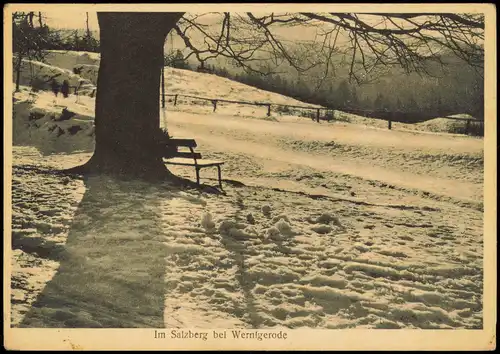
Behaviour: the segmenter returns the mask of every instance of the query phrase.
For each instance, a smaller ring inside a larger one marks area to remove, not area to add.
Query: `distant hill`
[[[166,67],[166,93],[197,96],[213,99],[221,99],[241,101],[270,103],[276,105],[293,105],[315,107],[322,106],[307,103],[278,93],[264,90],[211,74]],[[99,61],[99,54],[86,52],[64,51],[51,51],[46,58],[47,63],[27,62],[21,74],[23,85],[29,85],[32,79],[31,74],[33,73],[37,79],[44,79],[57,73],[56,81],[68,80],[71,85],[75,85],[81,81],[85,84],[81,88],[85,90],[87,95],[96,86]],[[461,129],[466,125],[464,121],[438,120],[425,124],[397,125],[406,129],[441,132]],[[266,109],[250,106],[227,104],[218,108],[217,112],[224,112],[228,114],[266,118]],[[386,129],[387,123],[382,120],[368,118],[353,114],[336,112],[332,119]],[[273,117],[286,116],[306,116],[311,111],[296,109],[281,109],[275,106],[272,113]],[[199,104],[210,106],[210,102],[205,101],[195,102],[183,98],[183,104],[188,104],[193,111],[203,109]],[[93,100],[89,97],[82,97],[86,107],[80,114],[93,115],[89,110],[93,110]],[[69,98],[65,103],[71,111],[79,112],[83,107],[79,104],[75,104],[75,99]],[[47,92],[38,94],[45,97],[42,101],[50,102],[50,94]],[[75,68],[83,69],[78,75],[73,72]],[[437,118],[442,117],[437,114],[428,118]],[[49,90],[48,85],[44,90]]]

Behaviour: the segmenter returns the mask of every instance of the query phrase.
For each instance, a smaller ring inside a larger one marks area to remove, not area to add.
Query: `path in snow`
[[[353,201],[327,199],[257,187],[227,187],[225,196],[190,190],[178,190],[168,185],[151,185],[132,181],[124,182],[105,177],[93,177],[85,181],[50,174],[50,169],[74,166],[90,156],[83,154],[39,156],[34,148],[14,148],[13,202],[13,324],[28,327],[120,327],[277,328],[482,328],[482,212],[439,201],[431,207],[419,203],[381,206]],[[358,189],[378,189],[365,182]],[[468,224],[457,222],[466,219]]]
[[[281,122],[269,122],[213,115],[200,115],[176,112],[171,112],[168,116],[168,126],[172,135],[195,138],[199,142],[200,148],[220,153],[225,152],[243,154],[266,161],[270,164],[274,162],[278,165],[288,164],[308,167],[318,171],[327,171],[350,175],[411,189],[419,190],[471,202],[482,202],[482,184],[473,183],[419,173],[419,166],[412,166],[413,172],[399,170],[391,166],[385,166],[385,159],[390,159],[390,152],[387,157],[381,156],[379,161],[360,156],[356,159],[343,156],[342,151],[333,156],[314,154],[293,150],[286,145],[276,143],[279,137],[287,136],[305,140],[322,140],[349,141],[357,137],[358,145],[385,145],[395,150],[410,149],[416,150],[426,148],[421,154],[440,152],[463,154],[468,148],[470,153],[480,153],[482,149],[481,140],[473,139],[452,139],[445,137],[431,137],[399,132],[382,133],[378,131],[369,131],[360,138],[359,134],[363,132],[360,128],[354,129],[338,126],[318,126],[311,124],[300,124]],[[381,134],[377,140],[370,137]]]
[[[226,183],[224,196],[189,190],[178,190],[168,185],[152,186],[137,182],[121,182],[101,176],[83,180],[50,174],[53,169],[76,166],[90,157],[89,152],[41,156],[34,148],[14,147],[13,205],[12,312],[14,325],[32,327],[215,327],[274,328],[278,327],[359,328],[482,328],[482,273],[483,215],[478,206],[482,201],[482,140],[476,139],[378,130],[339,124],[317,124],[305,119],[278,118],[277,122],[216,114],[168,112],[168,125],[171,134],[195,138],[204,156],[226,160],[222,176],[245,182],[246,186]],[[71,140],[90,139],[83,130],[60,142],[71,148]],[[202,181],[214,185],[215,171],[202,170]],[[193,168],[173,167],[174,172],[193,178]]]

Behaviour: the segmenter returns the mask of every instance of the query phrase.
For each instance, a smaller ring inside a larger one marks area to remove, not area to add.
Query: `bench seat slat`
[[[165,163],[174,165],[195,166],[194,160],[191,158],[185,158],[173,157],[175,158],[164,159]],[[204,166],[204,167],[221,165],[225,163],[222,161],[211,160],[207,160],[203,159],[204,160],[198,160],[197,162],[198,166]]]
[[[173,155],[173,157],[193,159],[195,158],[197,159],[201,159],[202,157],[200,153],[184,152],[180,151],[182,152],[175,152]]]
[[[176,151],[174,154],[170,149],[166,148],[163,160],[165,164],[195,167],[197,184],[200,185],[200,169],[206,167],[217,167],[219,186],[222,190],[221,166],[225,163],[222,161],[203,159],[201,153],[194,152],[194,148],[197,147],[196,141],[194,139],[178,138],[172,138],[168,141],[167,146],[174,147]],[[178,151],[178,147],[187,147],[191,151]]]
[[[206,166],[204,167],[213,166],[222,165],[225,163],[222,161],[210,160],[206,160],[205,159],[201,160],[198,160],[197,162],[199,166]]]

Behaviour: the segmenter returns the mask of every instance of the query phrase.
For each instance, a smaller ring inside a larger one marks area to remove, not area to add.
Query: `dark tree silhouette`
[[[66,98],[69,96],[69,84],[68,80],[64,80],[61,86],[61,93],[65,99]]]
[[[97,84],[95,131],[95,152],[87,163],[69,171],[80,173],[107,173],[149,178],[164,178],[167,171],[164,165],[159,147],[162,141],[162,135],[160,130],[159,111],[160,73],[163,62],[163,47],[166,36],[183,14],[179,13],[120,13],[107,12],[98,14],[100,31],[101,58]]]
[[[482,71],[484,52],[482,41],[484,37],[484,16],[480,14],[431,14],[425,13],[397,14],[305,13],[257,15],[252,13],[240,14],[221,13],[220,30],[212,30],[198,21],[203,15],[178,13],[98,13],[101,41],[101,60],[97,84],[96,115],[96,145],[94,154],[88,163],[70,171],[82,173],[115,173],[134,176],[153,177],[164,177],[167,172],[162,160],[162,144],[164,137],[159,128],[159,102],[160,74],[163,61],[163,48],[166,35],[173,29],[184,42],[188,50],[201,62],[220,56],[231,58],[235,63],[249,71],[262,73],[262,53],[266,53],[276,66],[285,61],[301,73],[322,64],[327,74],[331,66],[333,53],[338,53],[340,48],[337,39],[340,33],[348,39],[343,48],[350,57],[350,73],[352,78],[358,79],[364,75],[370,75],[380,67],[398,65],[409,71],[426,71],[428,60],[440,62],[440,51],[444,48],[452,52],[470,65]],[[320,43],[303,44],[301,48],[290,48],[273,32],[276,27],[289,26],[318,26],[319,23],[325,27]],[[197,31],[203,38],[202,44],[193,40],[192,31]],[[372,117],[386,118],[391,112],[373,112]],[[266,65],[264,74],[271,75],[273,70]],[[314,55],[302,56],[310,50]]]
[[[23,60],[43,60],[46,53],[43,49],[43,45],[47,42],[48,32],[48,26],[42,25],[41,21],[39,27],[35,27],[33,23],[34,12],[25,13],[23,12],[13,12],[12,17],[13,44],[15,79],[15,92],[19,91],[20,87],[20,81],[21,69],[23,64]]]

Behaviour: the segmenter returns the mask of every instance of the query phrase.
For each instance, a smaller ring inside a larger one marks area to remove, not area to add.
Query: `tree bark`
[[[16,71],[15,92],[19,92],[20,90],[20,75],[22,63],[22,55],[21,53],[17,53],[18,57],[16,59],[16,65],[15,63]]]
[[[97,84],[95,131],[95,150],[91,159],[85,165],[69,170],[78,173],[105,173],[148,178],[163,177],[167,171],[162,159],[159,103],[160,75],[163,62],[163,49],[166,36],[184,13],[107,13],[98,13],[98,20],[100,28],[101,58]]]

